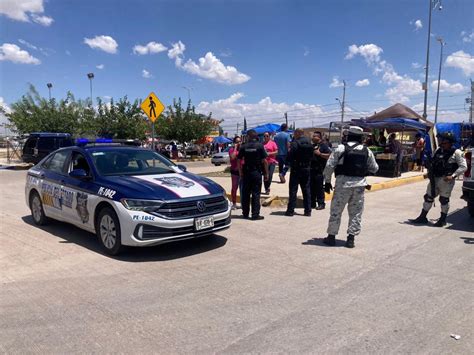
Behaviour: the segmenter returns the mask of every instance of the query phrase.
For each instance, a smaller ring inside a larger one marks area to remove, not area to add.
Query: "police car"
[[[118,254],[124,246],[148,246],[211,234],[228,228],[231,223],[231,207],[223,188],[209,179],[189,173],[184,166],[176,165],[159,154],[147,149],[114,144],[107,140],[98,140],[93,143],[82,139],[78,145],[60,149],[50,154],[28,171],[25,192],[26,202],[30,208],[35,225],[43,225],[50,219],[68,222],[90,232],[95,233],[106,252],[112,255]]]

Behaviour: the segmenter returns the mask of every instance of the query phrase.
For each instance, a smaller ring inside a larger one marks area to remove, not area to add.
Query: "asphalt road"
[[[131,249],[117,259],[103,255],[94,236],[69,225],[57,222],[43,228],[34,227],[23,197],[25,171],[0,171],[0,352],[5,353],[349,353],[472,353],[474,321],[474,221],[468,215],[464,201],[460,200],[460,183],[456,184],[447,228],[417,227],[404,223],[419,213],[426,182],[367,194],[362,236],[356,239],[356,249],[343,248],[344,232],[337,247],[324,247],[319,238],[324,237],[329,211],[315,211],[312,218],[301,216],[285,217],[280,210],[264,209],[265,221],[253,222],[235,218],[231,229],[211,238],[199,239],[145,249]],[[429,217],[438,217],[439,203]],[[461,335],[460,341],[449,337],[452,333]]]

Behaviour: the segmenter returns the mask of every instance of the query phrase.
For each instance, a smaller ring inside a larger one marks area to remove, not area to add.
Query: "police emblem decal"
[[[205,202],[200,200],[200,201],[197,202],[197,208],[199,212],[204,212],[206,209],[206,204]]]
[[[161,183],[166,186],[181,188],[181,187],[188,188],[189,188],[195,185],[192,181],[185,180],[179,177],[164,177],[160,178],[154,178]]]

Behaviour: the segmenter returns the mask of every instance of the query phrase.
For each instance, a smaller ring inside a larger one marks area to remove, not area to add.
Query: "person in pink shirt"
[[[232,209],[236,209],[237,190],[240,186],[241,181],[240,180],[239,170],[237,157],[241,144],[241,138],[237,135],[233,140],[233,147],[229,148],[230,164],[230,168],[232,184],[231,191]]]
[[[269,176],[267,181],[264,181],[265,194],[270,194],[270,188],[274,171],[276,166],[279,162],[275,159],[278,153],[278,148],[276,143],[272,140],[269,132],[264,132],[264,147],[268,155],[267,159],[268,165]]]

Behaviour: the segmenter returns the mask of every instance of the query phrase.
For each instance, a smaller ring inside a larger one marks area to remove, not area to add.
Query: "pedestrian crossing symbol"
[[[140,107],[152,122],[156,122],[155,121],[165,109],[165,107],[155,94],[152,91],[147,97],[145,100],[143,100]]]

